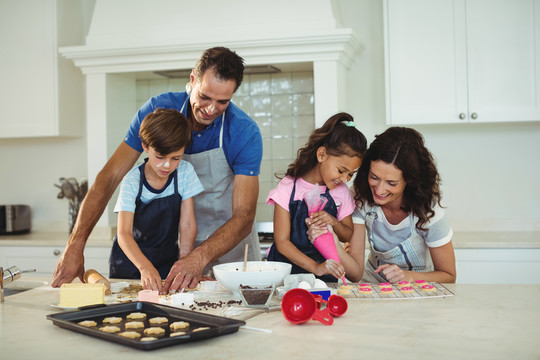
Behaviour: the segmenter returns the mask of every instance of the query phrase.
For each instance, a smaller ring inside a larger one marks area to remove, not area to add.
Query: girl
[[[370,255],[365,265],[364,282],[392,282],[422,280],[446,283],[454,283],[456,278],[455,256],[451,240],[453,233],[441,205],[440,178],[431,153],[425,146],[422,135],[413,129],[401,127],[392,127],[376,137],[366,153],[364,160],[354,181],[355,197],[359,205],[353,214],[354,230],[351,245],[357,246],[356,253],[364,255],[365,235],[366,228],[370,247]]]
[[[191,164],[181,160],[185,147],[190,143],[191,132],[187,119],[177,110],[157,109],[145,117],[141,125],[139,133],[144,150],[148,155],[145,163],[131,170],[122,181],[118,198],[114,211],[118,213],[118,227],[110,258],[110,278],[141,279],[143,288],[162,291],[162,278],[166,278],[172,265],[180,258],[185,257],[193,248],[197,231],[194,208],[193,197],[204,190]]]
[[[340,241],[347,242],[351,237],[353,228],[351,214],[355,206],[354,201],[346,184],[359,168],[367,145],[366,137],[355,126],[352,116],[346,113],[338,113],[327,120],[323,126],[312,133],[307,144],[298,151],[297,159],[289,167],[284,177],[275,189],[271,190],[267,198],[267,204],[275,205],[274,212],[274,243],[270,248],[268,260],[292,263],[292,273],[313,273],[324,281],[333,282],[344,275],[345,266],[332,260],[326,260],[308,239],[306,220],[308,216],[308,209],[303,197],[318,183],[325,189],[324,196],[329,199],[323,210],[313,214],[308,221],[314,227],[323,227],[332,226]]]

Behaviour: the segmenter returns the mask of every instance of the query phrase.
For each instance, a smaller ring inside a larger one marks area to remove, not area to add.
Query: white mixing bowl
[[[276,287],[282,284],[285,276],[290,274],[292,266],[287,263],[267,261],[248,261],[246,271],[243,271],[244,262],[234,262],[217,265],[213,267],[214,275],[220,284],[239,295],[239,285],[255,285],[272,284]]]

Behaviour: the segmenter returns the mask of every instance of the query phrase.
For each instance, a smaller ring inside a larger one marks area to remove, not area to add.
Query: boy
[[[139,133],[144,150],[148,155],[145,163],[129,171],[122,181],[118,198],[114,211],[118,214],[118,226],[110,257],[110,278],[141,279],[143,289],[162,291],[162,278],[166,278],[175,261],[186,256],[193,248],[197,231],[194,209],[193,197],[204,190],[191,164],[182,160],[185,148],[191,142],[191,130],[186,117],[176,110],[166,109],[157,109],[145,117],[141,125]]]

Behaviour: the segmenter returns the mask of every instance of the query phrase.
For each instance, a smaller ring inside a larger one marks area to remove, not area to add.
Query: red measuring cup
[[[327,303],[327,309],[329,309],[330,314],[336,317],[338,317],[342,315],[346,312],[348,308],[348,304],[345,298],[341,296],[337,295],[331,295],[328,300]]]
[[[281,304],[281,309],[284,316],[288,321],[294,324],[301,324],[306,322],[311,319],[316,320],[326,325],[333,325],[333,318],[330,314],[330,310],[326,307],[323,311],[318,308],[318,302],[312,294],[304,289],[296,288],[290,290],[283,296]],[[320,301],[325,301],[321,299]]]

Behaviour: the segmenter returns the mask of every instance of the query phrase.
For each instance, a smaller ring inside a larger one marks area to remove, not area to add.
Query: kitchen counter
[[[45,315],[58,312],[49,305],[59,300],[59,290],[45,286],[7,297],[5,302],[0,304],[0,347],[3,359],[47,359],[84,358],[145,359],[149,356],[157,356],[162,359],[251,359],[255,356],[260,359],[351,359],[378,357],[401,359],[507,359],[511,358],[536,359],[540,358],[540,285],[446,285],[456,296],[407,300],[349,300],[349,309],[345,315],[335,319],[333,326],[325,326],[313,320],[301,325],[293,325],[286,321],[279,311],[262,314],[247,320],[247,326],[273,330],[271,334],[241,328],[237,333],[192,343],[184,344],[146,352],[60,328],[47,319]]]

